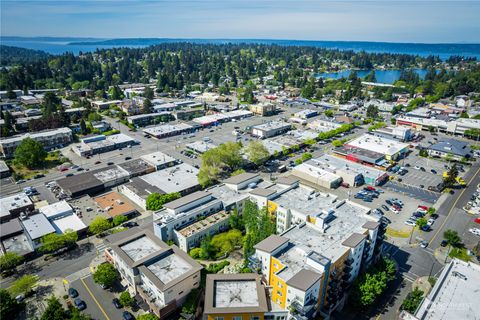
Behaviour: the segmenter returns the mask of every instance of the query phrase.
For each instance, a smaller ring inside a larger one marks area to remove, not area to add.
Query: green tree
[[[88,133],[88,130],[85,122],[84,119],[81,119],[79,126],[80,126],[80,133],[84,135]]]
[[[17,319],[18,314],[24,306],[24,304],[20,303],[19,303],[12,297],[8,291],[4,289],[0,289],[0,319]]]
[[[443,181],[446,187],[450,187],[454,185],[456,183],[456,179],[458,176],[459,172],[457,167],[456,164],[453,164],[447,172],[447,175],[443,177]]]
[[[41,245],[39,250],[43,252],[53,252],[65,247],[75,244],[78,239],[78,235],[76,231],[69,230],[62,234],[58,234],[54,233],[45,235],[41,239]]]
[[[120,303],[125,307],[131,307],[133,306],[135,301],[133,297],[132,297],[128,291],[125,291],[121,293],[119,299]]]
[[[422,217],[422,218],[417,219],[416,222],[416,226],[418,226],[420,228],[424,227],[428,223],[427,219]]]
[[[95,112],[92,112],[88,114],[88,120],[90,123],[95,122],[101,121],[103,118],[99,113]]]
[[[246,102],[250,104],[252,104],[255,102],[255,98],[253,92],[253,90],[251,86],[247,86],[244,91],[242,98],[242,101]]]
[[[107,287],[111,287],[115,281],[119,280],[119,276],[118,272],[112,264],[108,263],[104,263],[99,265],[97,269],[93,275],[93,278],[94,282],[103,285]]]
[[[245,153],[247,156],[248,160],[254,163],[255,165],[260,166],[264,164],[268,159],[270,155],[268,151],[264,145],[259,141],[251,141],[247,146],[245,149]]]
[[[147,210],[151,210],[156,211],[162,209],[164,204],[175,200],[181,197],[181,194],[177,192],[173,193],[165,194],[161,194],[161,195],[156,192],[155,193],[151,193],[147,198],[146,202],[146,206]]]
[[[182,308],[182,313],[189,314],[195,314],[198,305],[198,301],[200,294],[200,290],[196,288],[193,288],[188,295],[186,300]]]
[[[460,118],[469,118],[469,117],[468,113],[464,112],[463,111],[460,115]]]
[[[228,142],[209,150],[202,154],[202,163],[199,171],[198,178],[199,183],[204,187],[209,185],[219,180],[227,172],[232,172],[239,168],[243,161],[240,151],[241,151],[241,144],[233,142]]]
[[[111,99],[116,100],[122,100],[124,97],[123,91],[117,86],[115,85],[109,89],[109,95]]]
[[[13,127],[14,119],[9,111],[6,111],[2,113],[2,118],[4,121],[4,123],[2,127],[2,137],[6,137],[10,136],[13,132],[14,131]]]
[[[16,296],[20,294],[28,294],[33,288],[36,284],[38,280],[38,276],[34,275],[25,275],[13,282],[12,286],[9,289],[10,293],[11,291],[12,296]]]
[[[314,156],[310,153],[303,153],[301,157],[302,161],[306,161],[311,159]]]
[[[43,313],[40,319],[41,320],[63,320],[68,319],[68,316],[66,311],[63,307],[59,300],[54,296],[52,296],[47,300],[48,302],[47,307]]]
[[[367,108],[366,115],[368,118],[375,119],[378,117],[379,112],[378,107],[373,105],[369,105]]]
[[[149,87],[151,86],[146,86],[144,90],[143,95],[145,98],[150,100],[154,99],[154,92],[152,88]]]
[[[23,257],[18,254],[14,252],[6,252],[6,253],[0,256],[0,271],[3,272],[7,271],[14,270],[16,266],[17,266],[23,261]]]
[[[47,153],[44,149],[42,144],[36,141],[29,137],[23,139],[19,146],[16,149],[14,153],[14,159],[15,163],[19,164],[28,168],[34,168],[40,166],[45,160]]]
[[[128,221],[128,218],[126,216],[120,215],[118,216],[113,217],[112,221],[114,226],[118,226],[127,221]]]
[[[428,157],[428,151],[425,149],[421,149],[419,152],[419,156],[424,157]]]
[[[214,250],[211,244],[211,238],[210,234],[206,234],[208,235],[201,241],[200,246],[201,251],[200,254],[200,258],[205,260],[206,259],[210,259]]]
[[[414,314],[423,299],[424,292],[417,287],[415,287],[414,290],[409,293],[403,302],[401,306],[401,309],[405,310],[412,314]]]
[[[89,229],[90,233],[94,234],[98,234],[106,231],[112,227],[112,223],[102,216],[98,216],[94,219],[93,219],[89,226]]]
[[[330,118],[334,116],[334,111],[332,110],[327,110],[324,112],[325,116]]]
[[[335,147],[339,147],[343,145],[343,142],[340,140],[334,140],[333,142],[332,140],[332,145]]]
[[[461,245],[461,239],[457,231],[451,229],[447,229],[444,233],[443,236],[444,238],[450,246],[455,247],[457,247]]]
[[[142,111],[144,114],[148,114],[153,112],[153,105],[150,99],[149,100],[148,98],[144,100],[143,105]]]
[[[44,94],[42,107],[43,111],[43,117],[48,116],[56,112],[58,108],[61,104],[61,100],[56,94],[55,92],[49,91]]]
[[[237,208],[234,208],[230,214],[229,217],[229,226],[233,229],[242,230],[244,229],[244,225],[242,217],[238,212]]]

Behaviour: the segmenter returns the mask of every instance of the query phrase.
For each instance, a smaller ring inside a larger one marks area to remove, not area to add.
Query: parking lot
[[[113,298],[118,297],[119,292],[114,293],[107,290],[102,289],[99,285],[94,283],[92,276],[89,276],[72,282],[70,286],[78,291],[79,295],[78,297],[82,299],[86,304],[86,308],[83,312],[89,315],[94,319],[101,320],[103,319],[110,320],[122,319],[122,313],[125,309],[116,309],[112,302]]]
[[[436,192],[431,191],[419,187],[405,184],[403,182],[389,181],[383,186],[388,190],[390,190],[400,194],[402,194],[415,199],[432,204],[436,202],[439,198],[441,194]]]

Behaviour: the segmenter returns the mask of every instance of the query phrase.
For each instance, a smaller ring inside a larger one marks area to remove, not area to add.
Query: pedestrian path
[[[87,276],[91,273],[90,271],[90,267],[86,267],[86,268],[80,270],[65,277],[65,280],[69,283],[70,283],[77,280]]]

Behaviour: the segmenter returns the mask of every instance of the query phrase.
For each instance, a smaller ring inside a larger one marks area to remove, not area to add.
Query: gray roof
[[[0,224],[0,238],[6,238],[12,235],[23,232],[23,229],[18,218],[14,218],[7,222]]]
[[[198,191],[196,192],[191,194],[170,202],[164,205],[165,208],[172,209],[176,209],[192,202],[198,200],[207,196],[211,195],[211,193],[203,191]]]
[[[289,240],[290,239],[277,235],[270,235],[269,237],[263,240],[254,246],[254,248],[265,252],[270,253],[282,245],[288,242]]]
[[[263,197],[267,197],[271,195],[276,193],[277,192],[273,189],[257,188],[250,191],[250,194],[255,195],[261,196]]]
[[[68,177],[62,178],[56,181],[56,182],[64,191],[68,191],[72,194],[86,190],[94,188],[102,187],[104,183],[97,178],[93,174],[98,171],[91,171],[87,172]]]
[[[454,155],[465,157],[467,155],[471,152],[471,150],[468,144],[468,143],[461,141],[453,139],[447,139],[440,141],[430,146],[429,149],[440,152],[447,153],[451,153]]]
[[[299,179],[293,176],[289,176],[287,177],[281,177],[276,180],[276,183],[279,184],[288,185],[292,185],[300,181],[299,180]]]
[[[310,270],[304,269],[302,269],[291,278],[287,281],[287,285],[296,288],[300,290],[305,291],[307,290],[319,280],[322,278],[322,275],[316,272]]]
[[[379,223],[375,221],[368,221],[361,227],[369,230],[375,230],[379,225]]]
[[[342,242],[342,245],[352,248],[355,248],[368,236],[364,234],[354,233],[347,238],[347,239]]]
[[[246,172],[229,178],[223,181],[224,183],[229,184],[239,184],[243,182],[247,181],[255,177],[259,176],[259,174],[255,173],[250,173]]]
[[[32,240],[38,239],[48,234],[56,232],[54,228],[48,220],[43,214],[37,214],[28,217],[28,218],[21,221],[26,231]]]

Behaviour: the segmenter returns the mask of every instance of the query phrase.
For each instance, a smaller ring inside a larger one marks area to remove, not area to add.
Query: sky
[[[480,0],[468,1],[444,0],[418,0],[414,1],[376,0],[371,1],[351,0],[326,1],[322,0],[111,0],[68,0],[60,1],[38,0],[29,1],[17,0],[0,0],[1,13],[0,32],[2,36],[48,36],[114,38],[207,38],[327,40],[404,42],[443,43],[480,43]]]

